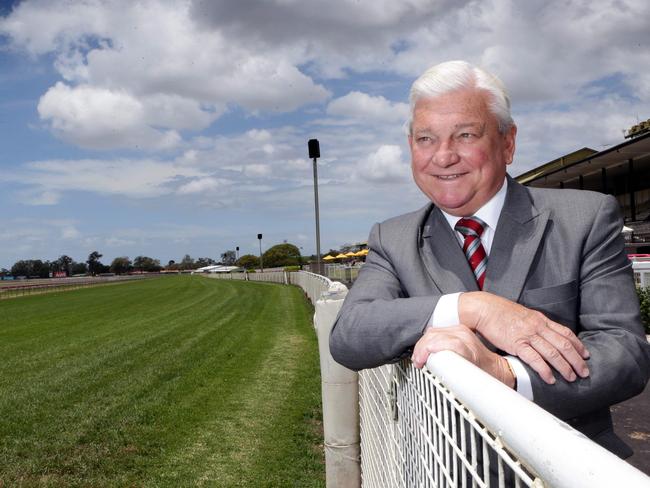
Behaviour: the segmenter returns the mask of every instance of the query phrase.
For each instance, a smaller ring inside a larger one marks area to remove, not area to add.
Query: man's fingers
[[[583,359],[588,359],[590,356],[589,352],[582,342],[580,340],[573,332],[572,330],[555,322],[549,320],[546,326],[566,339],[570,341],[573,346]]]
[[[584,362],[573,348],[567,340],[559,347],[564,347],[568,346],[569,351],[564,351],[559,348],[557,343],[553,344],[549,342],[543,337],[538,335],[531,340],[530,344],[535,350],[544,360],[564,377],[567,381],[572,382],[577,379],[576,372],[573,365],[569,363],[564,354],[570,357],[574,361]],[[576,367],[582,373],[586,369],[586,365],[582,366],[579,363]]]
[[[536,371],[541,378],[548,384],[555,384],[556,381],[550,368],[546,361],[528,344],[523,344],[519,351],[517,352],[517,356],[523,361],[529,365],[532,369]]]
[[[421,349],[415,348],[411,358],[412,363],[415,367],[419,369],[422,368],[428,357],[429,353]]]
[[[463,326],[454,326],[456,327],[440,328],[441,329],[432,328],[428,329],[418,341],[415,345],[411,359],[413,365],[417,368],[422,368],[428,359],[430,354],[444,350],[448,350],[453,351],[469,360],[475,361],[467,345],[468,340],[475,337],[473,333]]]
[[[547,341],[548,346],[556,350],[561,357],[556,359],[557,364],[565,367],[561,358],[567,363],[569,368],[580,376],[584,378],[589,376],[589,370],[584,358],[583,354],[586,349],[576,336],[568,328],[560,326],[549,321],[548,327],[542,333],[542,339],[539,346],[548,351],[546,344],[542,343]],[[554,363],[550,363],[569,381],[573,381],[572,376],[568,375],[567,370],[557,368]],[[542,351],[539,352],[545,357],[549,354],[555,355],[555,353],[550,352],[546,354]],[[577,341],[580,347],[575,346]]]
[[[435,330],[429,328],[418,341],[414,348],[411,360],[414,366],[419,369],[423,367],[431,353],[434,352],[434,341],[433,337],[435,334]]]

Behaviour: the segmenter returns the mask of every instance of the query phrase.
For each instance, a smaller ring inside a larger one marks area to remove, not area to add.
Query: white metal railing
[[[284,284],[288,284],[287,273],[283,271],[273,271],[271,272],[247,273],[248,281],[259,281],[279,283]]]
[[[634,257],[631,259],[635,282],[637,286],[643,288],[650,287],[650,257],[646,257],[645,255],[642,257]]]
[[[444,351],[429,357],[426,368],[418,370],[408,361],[363,371],[359,375],[362,469],[362,486],[367,487],[492,487],[513,486],[589,488],[622,486],[629,487],[650,487],[650,478],[593,442],[577,431],[499,382],[472,364],[451,352]]]
[[[315,305],[314,324],[318,334],[321,368],[327,487],[339,488],[460,487],[524,487],[592,488],[622,486],[633,488],[650,486],[650,478],[454,353],[445,351],[431,356],[422,370],[418,370],[408,361],[355,373],[333,362],[329,350],[329,334],[347,291],[345,286],[315,274],[301,271],[290,273],[285,282],[300,286]],[[258,281],[276,281],[278,277],[270,273],[254,273]]]
[[[249,273],[240,272],[228,273],[204,273],[199,275],[215,279],[230,280],[261,281],[266,282],[272,282],[286,284],[288,283],[287,273],[283,271],[275,271],[271,272]]]
[[[345,282],[351,282],[355,281],[361,268],[361,263],[353,266],[337,264],[325,264],[325,273],[327,277],[333,280],[339,280]]]
[[[304,271],[292,272],[289,278],[290,283],[299,286],[305,293],[313,304],[315,304],[322,294],[329,291],[334,284],[331,280],[321,275]]]

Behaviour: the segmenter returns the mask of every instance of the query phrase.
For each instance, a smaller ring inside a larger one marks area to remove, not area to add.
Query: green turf
[[[0,301],[0,486],[142,486],[161,487],[204,486],[299,487],[324,486],[318,357],[316,341],[310,318],[312,311],[297,287],[181,276]]]

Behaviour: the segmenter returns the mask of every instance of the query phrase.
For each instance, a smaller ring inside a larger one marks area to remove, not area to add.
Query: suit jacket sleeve
[[[602,199],[591,225],[583,240],[576,296],[569,299],[578,299],[576,324],[572,326],[591,354],[588,363],[590,374],[588,378],[569,383],[556,373],[557,384],[547,386],[534,371],[527,367],[531,378],[535,403],[559,417],[567,419],[603,408],[624,400],[641,392],[647,383],[650,372],[650,349],[641,324],[638,302],[630,263],[624,251],[621,233],[622,221],[618,204],[612,196]]]
[[[431,315],[439,297],[430,295],[412,297],[406,296],[395,268],[394,259],[400,259],[382,246],[382,225],[375,224],[370,233],[368,244],[370,251],[357,279],[348,294],[330,335],[330,348],[333,358],[342,365],[354,370],[375,367],[410,356],[413,346],[421,336]],[[391,236],[391,243],[397,236]],[[399,245],[393,247],[400,250]]]

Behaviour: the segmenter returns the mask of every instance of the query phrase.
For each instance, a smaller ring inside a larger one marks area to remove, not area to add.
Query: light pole
[[[239,246],[236,246],[236,259],[238,262],[239,258]]]
[[[320,240],[319,215],[318,188],[317,165],[317,160],[320,156],[319,141],[316,139],[310,139],[308,142],[309,157],[313,159],[314,192],[315,202],[315,211],[316,235],[317,274],[322,274],[321,265]]]
[[[261,272],[264,272],[263,265],[262,246],[262,236],[264,236],[260,233],[256,235],[259,241],[259,246],[260,264]]]

